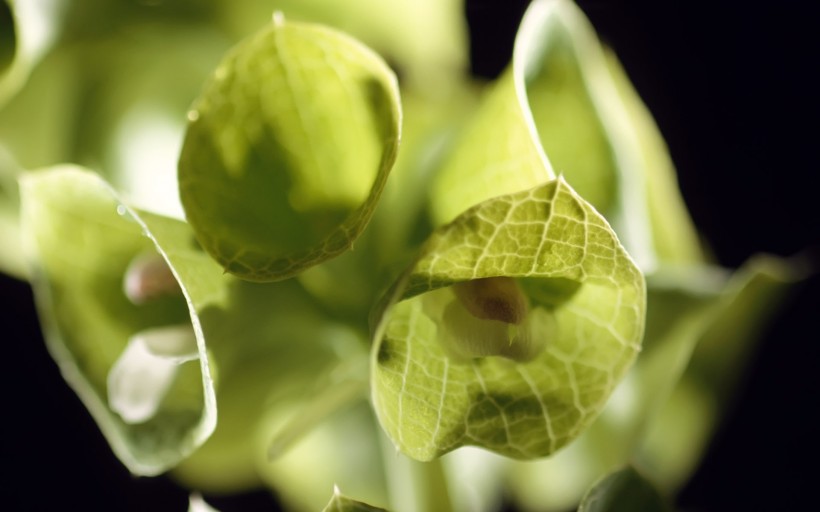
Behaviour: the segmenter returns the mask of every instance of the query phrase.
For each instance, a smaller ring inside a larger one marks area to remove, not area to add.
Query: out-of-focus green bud
[[[186,215],[203,247],[229,272],[252,281],[273,281],[293,276],[306,268],[346,251],[368,223],[396,156],[400,129],[400,108],[396,78],[379,56],[348,36],[317,25],[289,23],[277,14],[272,23],[234,48],[216,70],[189,114],[190,121],[179,164],[180,193]]]

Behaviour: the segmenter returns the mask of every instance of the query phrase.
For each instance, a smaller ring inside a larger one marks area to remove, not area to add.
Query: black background
[[[817,148],[818,88],[818,19],[807,1],[758,4],[751,2],[655,2],[647,6],[615,1],[579,1],[604,40],[613,47],[660,126],[678,169],[681,188],[695,222],[721,264],[735,268],[757,251],[786,256],[802,253],[817,260],[820,236]],[[4,276],[0,278],[0,300],[3,323],[0,340],[0,508],[11,510],[48,510],[63,505],[86,510],[186,510],[187,493],[166,479],[133,478],[114,458],[87,412],[63,381],[43,345],[28,286]],[[820,302],[820,279],[812,278],[793,292],[790,300],[765,332],[741,392],[714,440],[704,463],[677,500],[684,510],[782,510],[812,503],[819,455],[813,411],[816,406]],[[495,76],[509,59],[514,31],[527,2],[483,1],[467,1],[466,13],[471,24],[474,73],[483,76]],[[217,504],[224,510],[272,510],[264,492]]]

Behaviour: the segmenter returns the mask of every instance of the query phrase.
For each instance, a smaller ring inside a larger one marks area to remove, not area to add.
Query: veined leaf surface
[[[484,97],[483,102],[431,186],[431,216],[438,225],[451,220],[467,208],[485,199],[530,188],[558,175],[563,175],[578,193],[608,219],[633,258],[645,272],[664,262],[690,263],[702,260],[694,229],[676,187],[674,170],[661,134],[615,58],[607,53],[595,34],[594,29],[574,2],[563,0],[535,0],[525,14],[517,35],[512,63]]]
[[[374,405],[382,425],[399,450],[414,458],[427,461],[463,445],[477,445],[510,457],[525,459],[549,455],[576,437],[595,417],[638,353],[643,331],[645,307],[644,279],[605,221],[560,178],[538,188],[492,199],[478,205],[432,234],[413,269],[395,286],[393,299],[403,299],[385,312],[377,328],[373,351],[372,388]],[[449,327],[445,309],[457,301],[449,286],[473,280],[501,276],[517,279],[529,302],[528,318],[522,324],[544,349],[521,359],[516,356],[454,357],[443,341]]]
[[[190,121],[179,164],[180,195],[187,217],[204,248],[229,272],[252,281],[282,280],[348,249],[369,221],[396,155],[400,128],[400,107],[395,76],[378,56],[347,35],[319,26],[286,22],[276,15],[273,23],[234,48],[216,70],[189,115]]]

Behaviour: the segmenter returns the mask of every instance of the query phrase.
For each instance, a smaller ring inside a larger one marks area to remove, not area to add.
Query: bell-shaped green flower
[[[220,302],[226,278],[215,263],[194,245],[191,230],[182,222],[134,210],[123,204],[103,180],[91,172],[68,166],[26,174],[21,178],[22,218],[25,252],[48,347],[64,375],[94,417],[118,457],[135,474],[155,474],[163,472],[197,449],[210,435],[217,424],[213,376],[199,315],[207,306]]]
[[[477,445],[510,457],[527,459],[549,455],[571,441],[591,423],[638,353],[643,332],[645,304],[644,279],[604,219],[560,178],[533,189],[484,201],[433,233],[415,264],[395,286],[377,326],[373,352],[371,381],[374,404],[382,425],[398,449],[414,458],[427,461],[463,445]]]
[[[400,129],[400,107],[396,78],[379,56],[348,36],[321,26],[287,22],[277,13],[274,22],[233,49],[221,63],[189,114],[190,120],[179,164],[180,193],[186,215],[204,249],[229,272],[252,281],[273,281],[293,276],[306,268],[346,251],[360,234],[370,218],[396,156]]]

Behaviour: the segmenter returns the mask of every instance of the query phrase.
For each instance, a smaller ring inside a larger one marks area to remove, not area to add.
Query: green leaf
[[[198,312],[208,304],[219,303],[225,278],[212,260],[194,246],[190,229],[182,222],[129,210],[96,174],[67,166],[25,175],[20,180],[24,248],[31,267],[31,279],[48,347],[65,377],[89,409],[118,457],[133,473],[149,475],[160,473],[190,454],[209,437],[217,422],[213,379]],[[163,259],[170,271],[166,285],[181,291],[179,295],[161,296],[137,305],[123,290],[123,282],[133,258],[147,253]],[[141,370],[151,370],[164,361],[173,368],[156,378],[171,379],[163,384],[152,380],[141,387]],[[167,345],[185,340],[176,336],[156,336],[157,331],[169,335],[168,327],[183,326],[195,336],[191,347]],[[194,357],[181,357],[190,349]],[[131,406],[148,408],[135,412]]]
[[[375,333],[372,377],[373,399],[381,424],[399,450],[418,460],[430,460],[462,445],[477,445],[510,457],[524,459],[549,455],[577,437],[593,420],[636,356],[643,332],[645,297],[643,278],[603,218],[561,179],[534,189],[493,199],[480,204],[432,234],[413,269],[396,286],[391,300],[404,299],[385,311]],[[530,306],[523,308],[525,319],[514,325],[497,320],[480,320],[462,312],[456,321],[450,316],[464,301],[455,294],[452,286],[498,275],[515,279]],[[508,330],[488,341],[481,337],[499,328]]]
[[[696,236],[674,182],[674,172],[664,142],[648,113],[615,59],[607,56],[588,21],[573,2],[566,0],[538,0],[529,5],[516,38],[512,63],[484,99],[481,106],[432,185],[431,210],[435,223],[448,222],[468,207],[491,197],[530,188],[559,173],[612,224],[627,249],[643,270],[654,269],[659,260],[690,262],[701,260]]]
[[[374,507],[365,503],[357,501],[342,495],[337,487],[336,489],[335,487],[333,496],[322,512],[372,512],[385,511],[385,509]]]
[[[510,469],[511,490],[517,501],[527,505],[562,510],[574,505],[597,477],[633,460],[637,460],[665,491],[672,492],[690,476],[700,458],[725,404],[738,371],[752,350],[760,329],[777,309],[791,283],[799,277],[799,272],[777,259],[756,257],[733,275],[722,269],[710,267],[669,267],[648,277],[647,321],[642,353],[616,390],[599,417],[575,442],[552,458],[536,462],[513,464]]]
[[[608,475],[597,482],[584,497],[577,512],[615,512],[630,511],[653,512],[666,512],[672,509],[664,500],[652,483],[631,466],[627,467]]]
[[[186,215],[203,247],[229,272],[248,280],[265,281],[284,279],[347,250],[365,227],[375,207],[397,152],[401,115],[395,76],[378,56],[346,35],[315,25],[286,23],[278,15],[273,23],[233,49],[217,69],[193,108],[179,164],[180,193]]]

